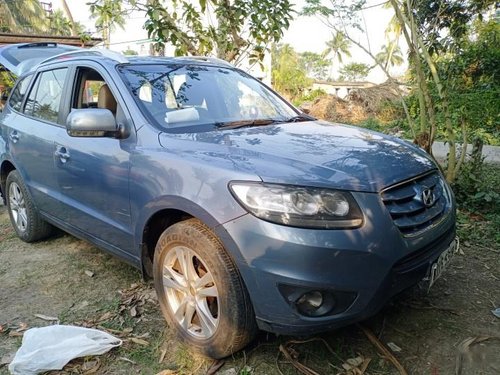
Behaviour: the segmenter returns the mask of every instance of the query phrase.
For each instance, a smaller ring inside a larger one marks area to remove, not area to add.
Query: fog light
[[[323,297],[321,292],[317,291],[312,291],[314,292],[310,292],[303,294],[297,302],[297,306],[298,305],[308,304],[311,308],[319,308],[323,303]]]
[[[278,287],[281,293],[289,305],[299,314],[307,317],[318,318],[330,315],[338,314],[344,312],[354,301],[357,295],[355,292],[339,291],[335,290],[323,289],[316,290],[300,286],[288,285],[279,283]]]
[[[328,314],[332,310],[335,305],[335,300],[331,294],[318,291],[308,291],[301,296],[295,303],[297,309],[299,313],[309,316],[313,317],[322,316]]]

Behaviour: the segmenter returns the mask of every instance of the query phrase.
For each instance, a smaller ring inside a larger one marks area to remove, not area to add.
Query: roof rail
[[[62,53],[51,57],[44,60],[39,63],[39,65],[58,59],[62,57],[71,57],[75,55],[84,56],[100,56],[108,58],[113,60],[119,63],[128,63],[129,61],[125,56],[117,52],[112,51],[105,49],[90,48],[92,49],[84,49]]]
[[[203,61],[211,63],[218,64],[230,67],[234,67],[233,65],[226,61],[222,59],[214,57],[202,56],[179,56],[179,58],[185,59],[189,60],[190,59],[198,61]]]

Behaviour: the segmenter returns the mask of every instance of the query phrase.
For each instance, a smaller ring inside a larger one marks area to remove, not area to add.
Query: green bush
[[[308,102],[313,102],[317,99],[321,97],[326,96],[327,94],[324,90],[320,89],[314,89],[300,96],[294,100],[293,99],[293,103],[295,106],[299,106],[303,103]]]
[[[483,163],[476,163],[471,161],[464,164],[453,186],[458,205],[461,208],[471,212],[491,212],[500,214],[500,208],[497,202],[500,202],[500,167]]]

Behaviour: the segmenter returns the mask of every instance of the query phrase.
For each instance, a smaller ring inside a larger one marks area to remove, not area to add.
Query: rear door
[[[61,215],[60,205],[58,201],[58,186],[55,174],[54,159],[54,140],[63,129],[59,111],[63,97],[63,93],[66,88],[68,75],[68,68],[63,68],[40,71],[37,75],[24,78],[18,83],[11,96],[3,118],[3,138],[7,140],[10,157],[23,178],[39,210],[53,216],[57,217]],[[30,84],[34,79],[34,84]]]

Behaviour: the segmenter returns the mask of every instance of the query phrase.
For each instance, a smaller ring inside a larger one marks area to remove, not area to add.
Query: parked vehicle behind
[[[196,350],[214,358],[222,358],[244,347],[259,329],[282,334],[313,334],[356,322],[375,314],[392,296],[424,280],[429,288],[443,271],[456,248],[454,196],[434,162],[420,148],[399,139],[355,127],[319,121],[299,111],[258,80],[218,59],[190,57],[126,57],[102,50],[75,50],[52,44],[25,44],[0,48],[0,62],[20,76],[0,119],[0,186],[15,232],[26,243],[50,237],[54,226],[90,242],[141,269],[145,277],[153,277],[163,315],[180,338]],[[32,60],[42,51],[45,59]]]

